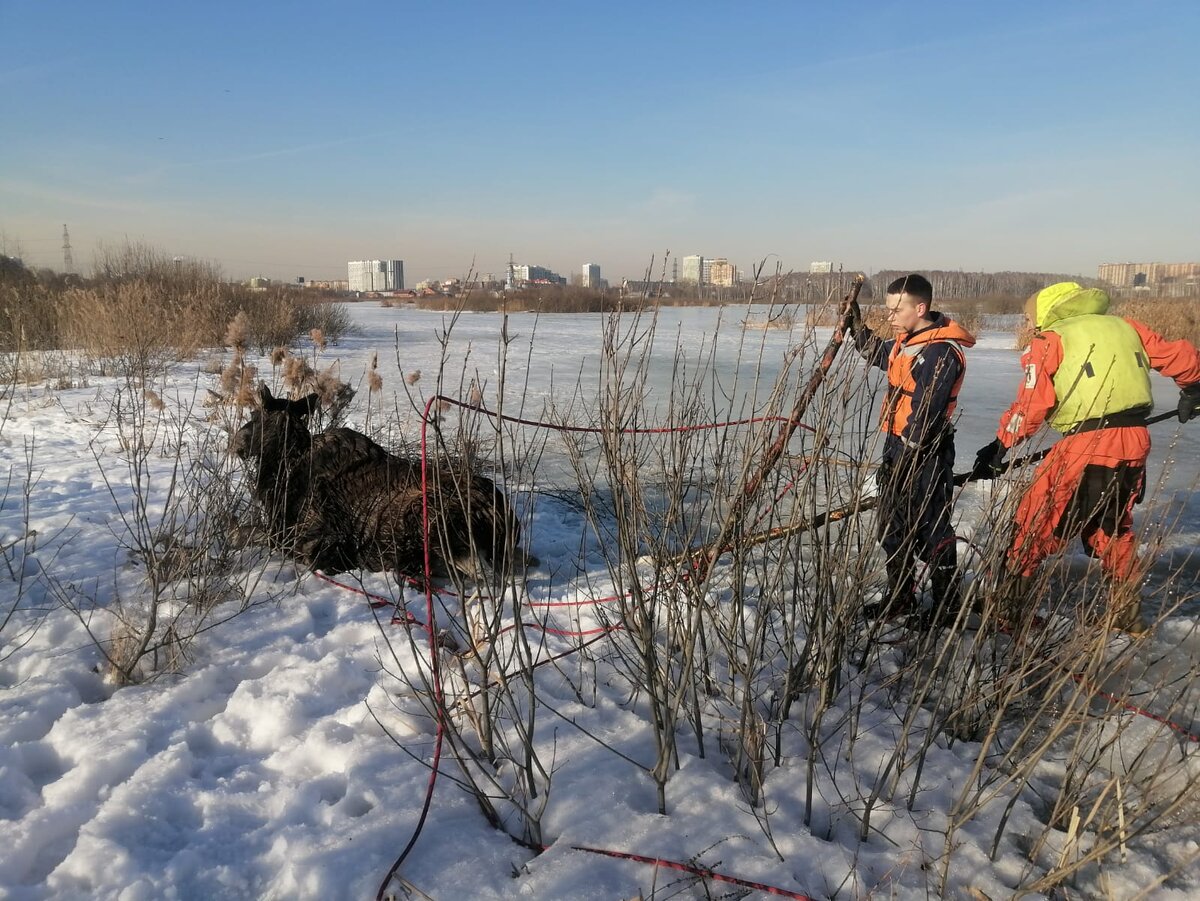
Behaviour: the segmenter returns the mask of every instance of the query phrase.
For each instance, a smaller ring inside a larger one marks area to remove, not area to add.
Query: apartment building
[[[404,264],[402,260],[364,260],[347,262],[349,291],[362,292],[375,292],[398,291],[404,289]]]

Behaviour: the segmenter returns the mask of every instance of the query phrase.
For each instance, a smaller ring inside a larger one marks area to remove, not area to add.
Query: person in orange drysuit
[[[894,340],[882,340],[863,325],[854,306],[850,326],[857,348],[870,365],[886,371],[888,386],[881,413],[881,427],[885,435],[881,464],[877,476],[879,495],[877,520],[880,542],[886,554],[887,591],[880,604],[867,607],[867,614],[917,614],[933,627],[958,611],[957,549],[950,516],[953,497],[953,467],[955,456],[953,415],[966,368],[964,349],[975,345],[975,338],[953,320],[932,309],[933,287],[925,277],[914,273],[895,280],[887,287],[885,303]],[[930,574],[932,610],[921,612],[916,594],[915,559],[925,562]]]
[[[1131,510],[1142,497],[1151,436],[1143,423],[1152,411],[1150,368],[1174,380],[1181,389],[1178,411],[1182,423],[1200,414],[1200,353],[1187,341],[1167,341],[1141,322],[1107,314],[1110,299],[1105,292],[1069,282],[1052,285],[1033,295],[1026,304],[1026,318],[1036,332],[1020,361],[1026,376],[1011,407],[1001,417],[996,438],[978,452],[972,477],[989,479],[1002,471],[1005,451],[1037,432],[1044,422],[1064,434],[1037,468],[1015,514],[1015,530],[1007,555],[1007,568],[1025,590],[1042,562],[1078,534],[1090,555],[1100,559],[1104,573],[1115,586],[1131,581],[1139,571]],[[1132,632],[1141,632],[1139,604],[1131,599],[1114,612],[1114,626]]]

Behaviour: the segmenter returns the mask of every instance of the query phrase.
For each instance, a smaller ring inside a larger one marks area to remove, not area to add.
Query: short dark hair
[[[918,274],[910,274],[893,280],[887,287],[886,294],[907,294],[932,306],[933,298],[933,289],[931,283],[924,277]]]

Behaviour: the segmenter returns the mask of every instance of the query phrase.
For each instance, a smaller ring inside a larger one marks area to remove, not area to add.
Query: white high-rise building
[[[703,283],[704,258],[699,255],[690,255],[682,258],[682,264],[680,276],[680,281],[701,284]]]
[[[585,263],[582,267],[582,286],[589,289],[598,290],[601,288],[601,282],[600,265],[591,263]]]
[[[366,260],[348,262],[349,291],[368,292],[400,291],[404,289],[403,260]]]
[[[533,284],[545,284],[566,285],[567,279],[542,266],[524,264],[518,265],[512,264],[509,269],[510,277],[507,285],[508,289],[523,288]]]

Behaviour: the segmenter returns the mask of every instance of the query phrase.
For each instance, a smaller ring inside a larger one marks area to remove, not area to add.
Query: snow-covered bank
[[[248,554],[232,559],[248,610],[202,633],[176,667],[146,684],[117,688],[100,676],[103,660],[88,633],[107,638],[112,605],[136,600],[146,572],[123,536],[132,502],[127,449],[109,413],[120,382],[90,375],[85,388],[17,388],[0,440],[9,487],[0,518],[9,569],[0,571],[0,616],[20,602],[0,641],[0,898],[370,898],[418,822],[436,734],[419,676],[430,651],[422,635],[377,619],[362,597],[300,572],[277,556]],[[1088,825],[1106,834],[1123,826],[1084,822],[1079,831],[1045,829],[1069,752],[1056,744],[1021,789],[1007,789],[1019,761],[937,731],[933,712],[915,711],[907,740],[926,747],[921,766],[886,770],[904,732],[888,678],[931,649],[890,643],[871,651],[825,710],[806,693],[765,738],[779,747],[779,765],[765,768],[761,807],[749,804],[725,749],[737,711],[714,693],[702,752],[684,724],[661,815],[649,769],[657,754],[645,697],[625,682],[607,639],[537,670],[534,740],[547,771],[540,856],[491,828],[445,758],[428,819],[400,875],[433,898],[552,898],[705,897],[692,876],[572,850],[581,845],[683,861],[813,897],[928,896],[946,875],[947,895],[1005,897],[1089,844]],[[1200,748],[1162,723],[1074,695],[1065,677],[1056,715],[1071,720],[1100,772],[1119,775],[1132,823],[1137,803],[1157,803],[1165,813],[1152,830],[1082,871],[1072,892],[1129,897],[1183,866],[1154,892],[1161,897],[1190,898],[1200,837],[1195,798]],[[1141,705],[1195,734],[1200,729],[1195,589],[1176,574],[1197,572],[1199,430],[1157,425],[1151,479],[1162,486],[1139,512],[1139,525],[1171,522],[1150,580],[1192,596],[1137,647],[1115,637],[1106,653],[1127,663]],[[467,314],[455,324],[446,350],[444,394],[465,398],[473,381],[490,404],[504,378],[507,413],[583,421],[600,393],[602,317],[510,317],[503,367],[499,315]],[[509,492],[528,515],[528,546],[540,559],[518,600],[561,631],[589,632],[612,621],[604,606],[547,608],[616,594],[561,447],[551,446],[533,484],[514,479]],[[796,335],[733,328],[744,312],[701,309],[664,309],[648,377],[647,426],[668,417],[677,346],[688,359],[711,356],[716,374],[706,402],[736,417],[758,411]],[[378,351],[385,382],[369,418],[363,384],[349,422],[369,431],[415,439],[420,417],[400,387],[402,373],[423,372],[412,390],[434,394],[443,315],[362,305],[350,307],[364,331],[320,355],[356,385]],[[153,491],[169,479],[179,446],[235,489],[240,471],[218,455],[222,434],[199,403],[211,381],[200,361],[176,366],[155,390],[168,406],[147,416],[184,437],[147,459]],[[997,333],[973,350],[960,404],[959,459],[987,441],[1020,376],[1009,336]],[[955,512],[960,536],[991,530],[992,486],[970,486]],[[580,638],[537,632],[523,651],[510,632],[504,650],[540,661],[569,650]],[[401,601],[424,620],[424,594],[366,574],[360,587]],[[951,824],[948,814],[978,787],[985,796],[995,786],[995,799],[975,816]],[[844,415],[846,433],[872,431],[870,407]],[[517,758],[496,763],[497,784],[512,788]],[[503,827],[520,836],[520,817],[498,800]],[[1074,547],[1067,565],[1082,580],[1091,571]],[[1161,406],[1173,405],[1176,391],[1161,379],[1155,384]],[[768,604],[749,587],[742,594],[752,615]],[[860,542],[868,558],[874,541],[865,521]],[[874,806],[866,839],[860,839],[867,802]],[[1185,790],[1194,797],[1176,810],[1169,800]],[[478,676],[467,663],[449,679]]]

